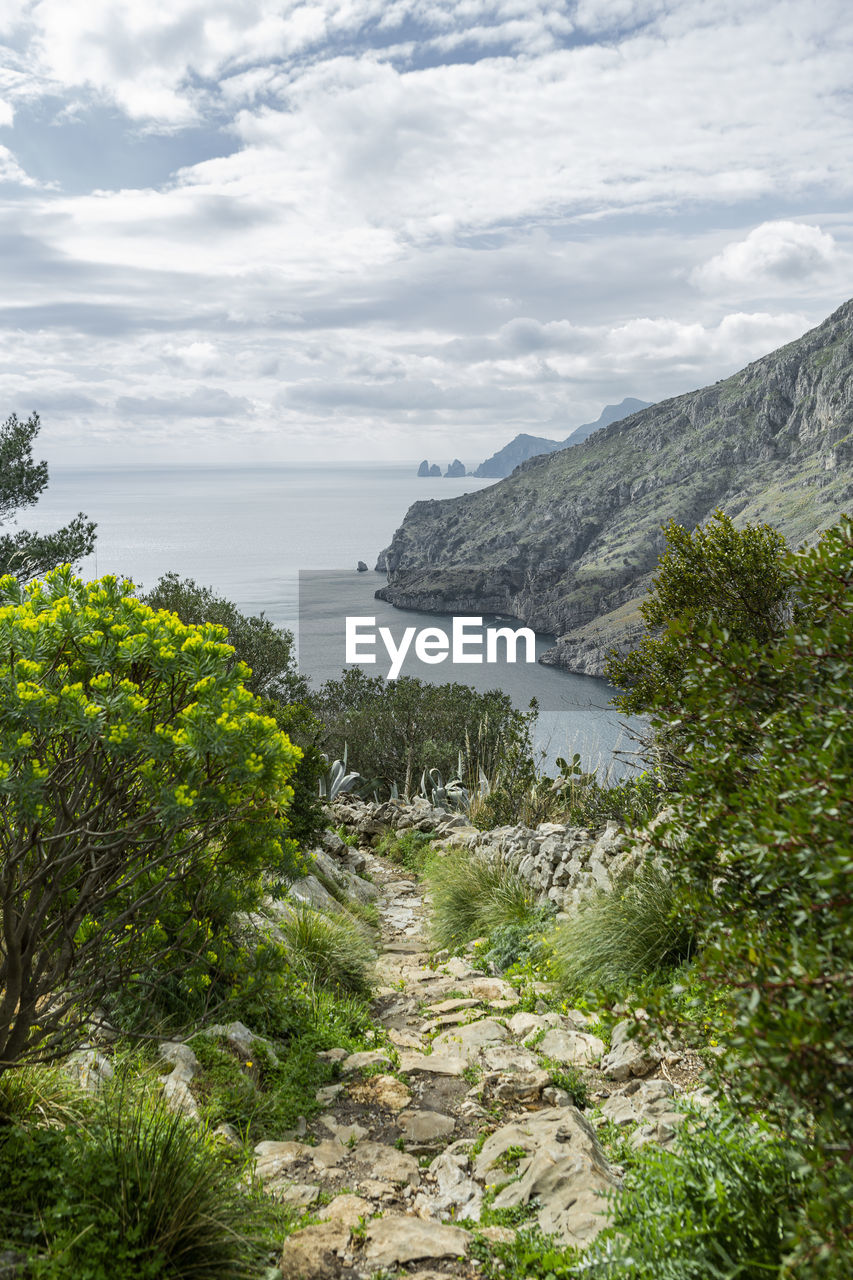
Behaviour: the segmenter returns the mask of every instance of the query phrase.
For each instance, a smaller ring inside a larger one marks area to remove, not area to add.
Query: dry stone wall
[[[438,835],[437,848],[461,847],[489,858],[502,858],[528,882],[540,901],[551,901],[561,910],[568,909],[577,899],[599,888],[607,890],[614,879],[636,856],[627,833],[613,820],[601,832],[554,823],[540,823],[536,828],[514,825],[482,831],[469,824],[465,815],[438,808],[420,796],[409,802],[397,800],[375,803],[344,796],[335,803],[335,819],[376,844],[387,831],[419,831]],[[333,833],[327,833],[326,840],[343,844]]]

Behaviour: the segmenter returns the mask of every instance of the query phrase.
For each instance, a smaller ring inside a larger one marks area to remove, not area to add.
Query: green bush
[[[0,1206],[0,1239],[3,1245],[28,1254],[33,1280],[229,1280],[256,1275],[268,1250],[264,1231],[269,1214],[260,1198],[249,1192],[240,1179],[241,1168],[228,1164],[199,1127],[129,1088],[117,1086],[98,1102],[85,1122],[62,1128],[54,1124],[0,1126],[0,1181],[5,1189]]]
[[[456,777],[459,755],[463,751],[466,779],[476,780],[482,767],[488,775],[510,740],[522,742],[529,757],[531,716],[515,710],[508,695],[496,690],[483,693],[459,683],[435,685],[408,676],[391,681],[365,675],[359,668],[349,668],[339,679],[325,682],[310,703],[325,727],[322,746],[330,758],[342,758],[348,748],[350,763],[366,781],[368,789],[388,793],[395,784],[403,795],[416,793],[424,772],[436,768],[444,778]]]
[[[544,905],[533,910],[527,918],[518,923],[500,925],[491,930],[486,940],[475,949],[474,963],[487,971],[502,973],[514,965],[524,965],[543,958],[543,935],[553,920],[555,909]]]
[[[529,925],[533,922],[536,906],[532,890],[518,873],[500,858],[490,860],[459,849],[454,849],[427,865],[426,877],[432,903],[431,936],[435,948],[457,950],[473,939],[490,934],[507,925]]]
[[[682,885],[653,860],[645,860],[636,871],[623,872],[609,891],[600,890],[580,900],[568,920],[557,926],[551,939],[552,950],[551,965],[554,979],[567,995],[625,993],[644,980],[680,965],[692,955],[696,945],[695,924],[685,906]]]
[[[327,914],[304,904],[294,904],[287,914],[282,916],[279,926],[291,971],[311,988],[320,987],[336,992],[367,996],[370,992],[370,974],[375,955],[372,945],[363,927],[345,912]]]
[[[382,837],[376,850],[379,856],[387,857],[407,870],[417,874],[423,873],[429,859],[430,845],[436,838],[435,833],[426,833],[412,830],[401,833],[388,832]]]
[[[131,584],[110,577],[85,585],[66,566],[23,588],[11,575],[0,580],[0,790],[5,818],[0,835],[0,1073],[25,1055],[57,1055],[93,1006],[114,992],[147,991],[153,974],[206,978],[222,906],[252,908],[262,869],[286,875],[294,865],[294,847],[283,836],[280,818],[292,795],[287,785],[300,754],[240,682],[245,669],[234,665],[221,627],[188,627],[172,614],[156,613],[131,594]],[[197,908],[202,892],[216,903],[217,919],[204,918]]]
[[[781,1276],[793,1217],[802,1196],[802,1165],[789,1145],[758,1120],[746,1124],[730,1115],[713,1115],[687,1122],[680,1128],[671,1150],[661,1150],[651,1143],[642,1148],[626,1173],[624,1190],[613,1197],[614,1221],[584,1255],[578,1274],[593,1280],[767,1280]]]

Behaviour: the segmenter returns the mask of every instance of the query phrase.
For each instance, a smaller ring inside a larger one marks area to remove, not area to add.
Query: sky
[[[0,7],[0,414],[41,414],[40,452],[66,465],[180,462],[250,463],[314,459],[480,461],[521,431],[559,438],[627,395],[655,401],[713,382],[809,329],[853,294],[853,7],[846,0],[127,0],[2,0]]]

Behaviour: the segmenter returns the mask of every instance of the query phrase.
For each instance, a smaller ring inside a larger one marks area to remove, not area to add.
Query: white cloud
[[[780,284],[788,286],[810,278],[834,266],[837,256],[837,245],[832,235],[813,225],[782,220],[763,223],[754,229],[742,240],[731,243],[708,261],[695,269],[689,277],[698,287],[711,291],[724,290],[734,287],[740,290],[763,284]]]

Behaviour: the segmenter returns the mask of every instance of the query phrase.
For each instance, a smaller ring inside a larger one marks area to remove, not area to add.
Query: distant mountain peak
[[[472,474],[477,477],[498,479],[508,476],[515,468],[533,457],[552,453],[577,444],[594,432],[648,406],[648,402],[629,397],[624,399],[619,405],[607,405],[595,422],[579,426],[565,439],[561,441],[521,433],[479,466]]]

